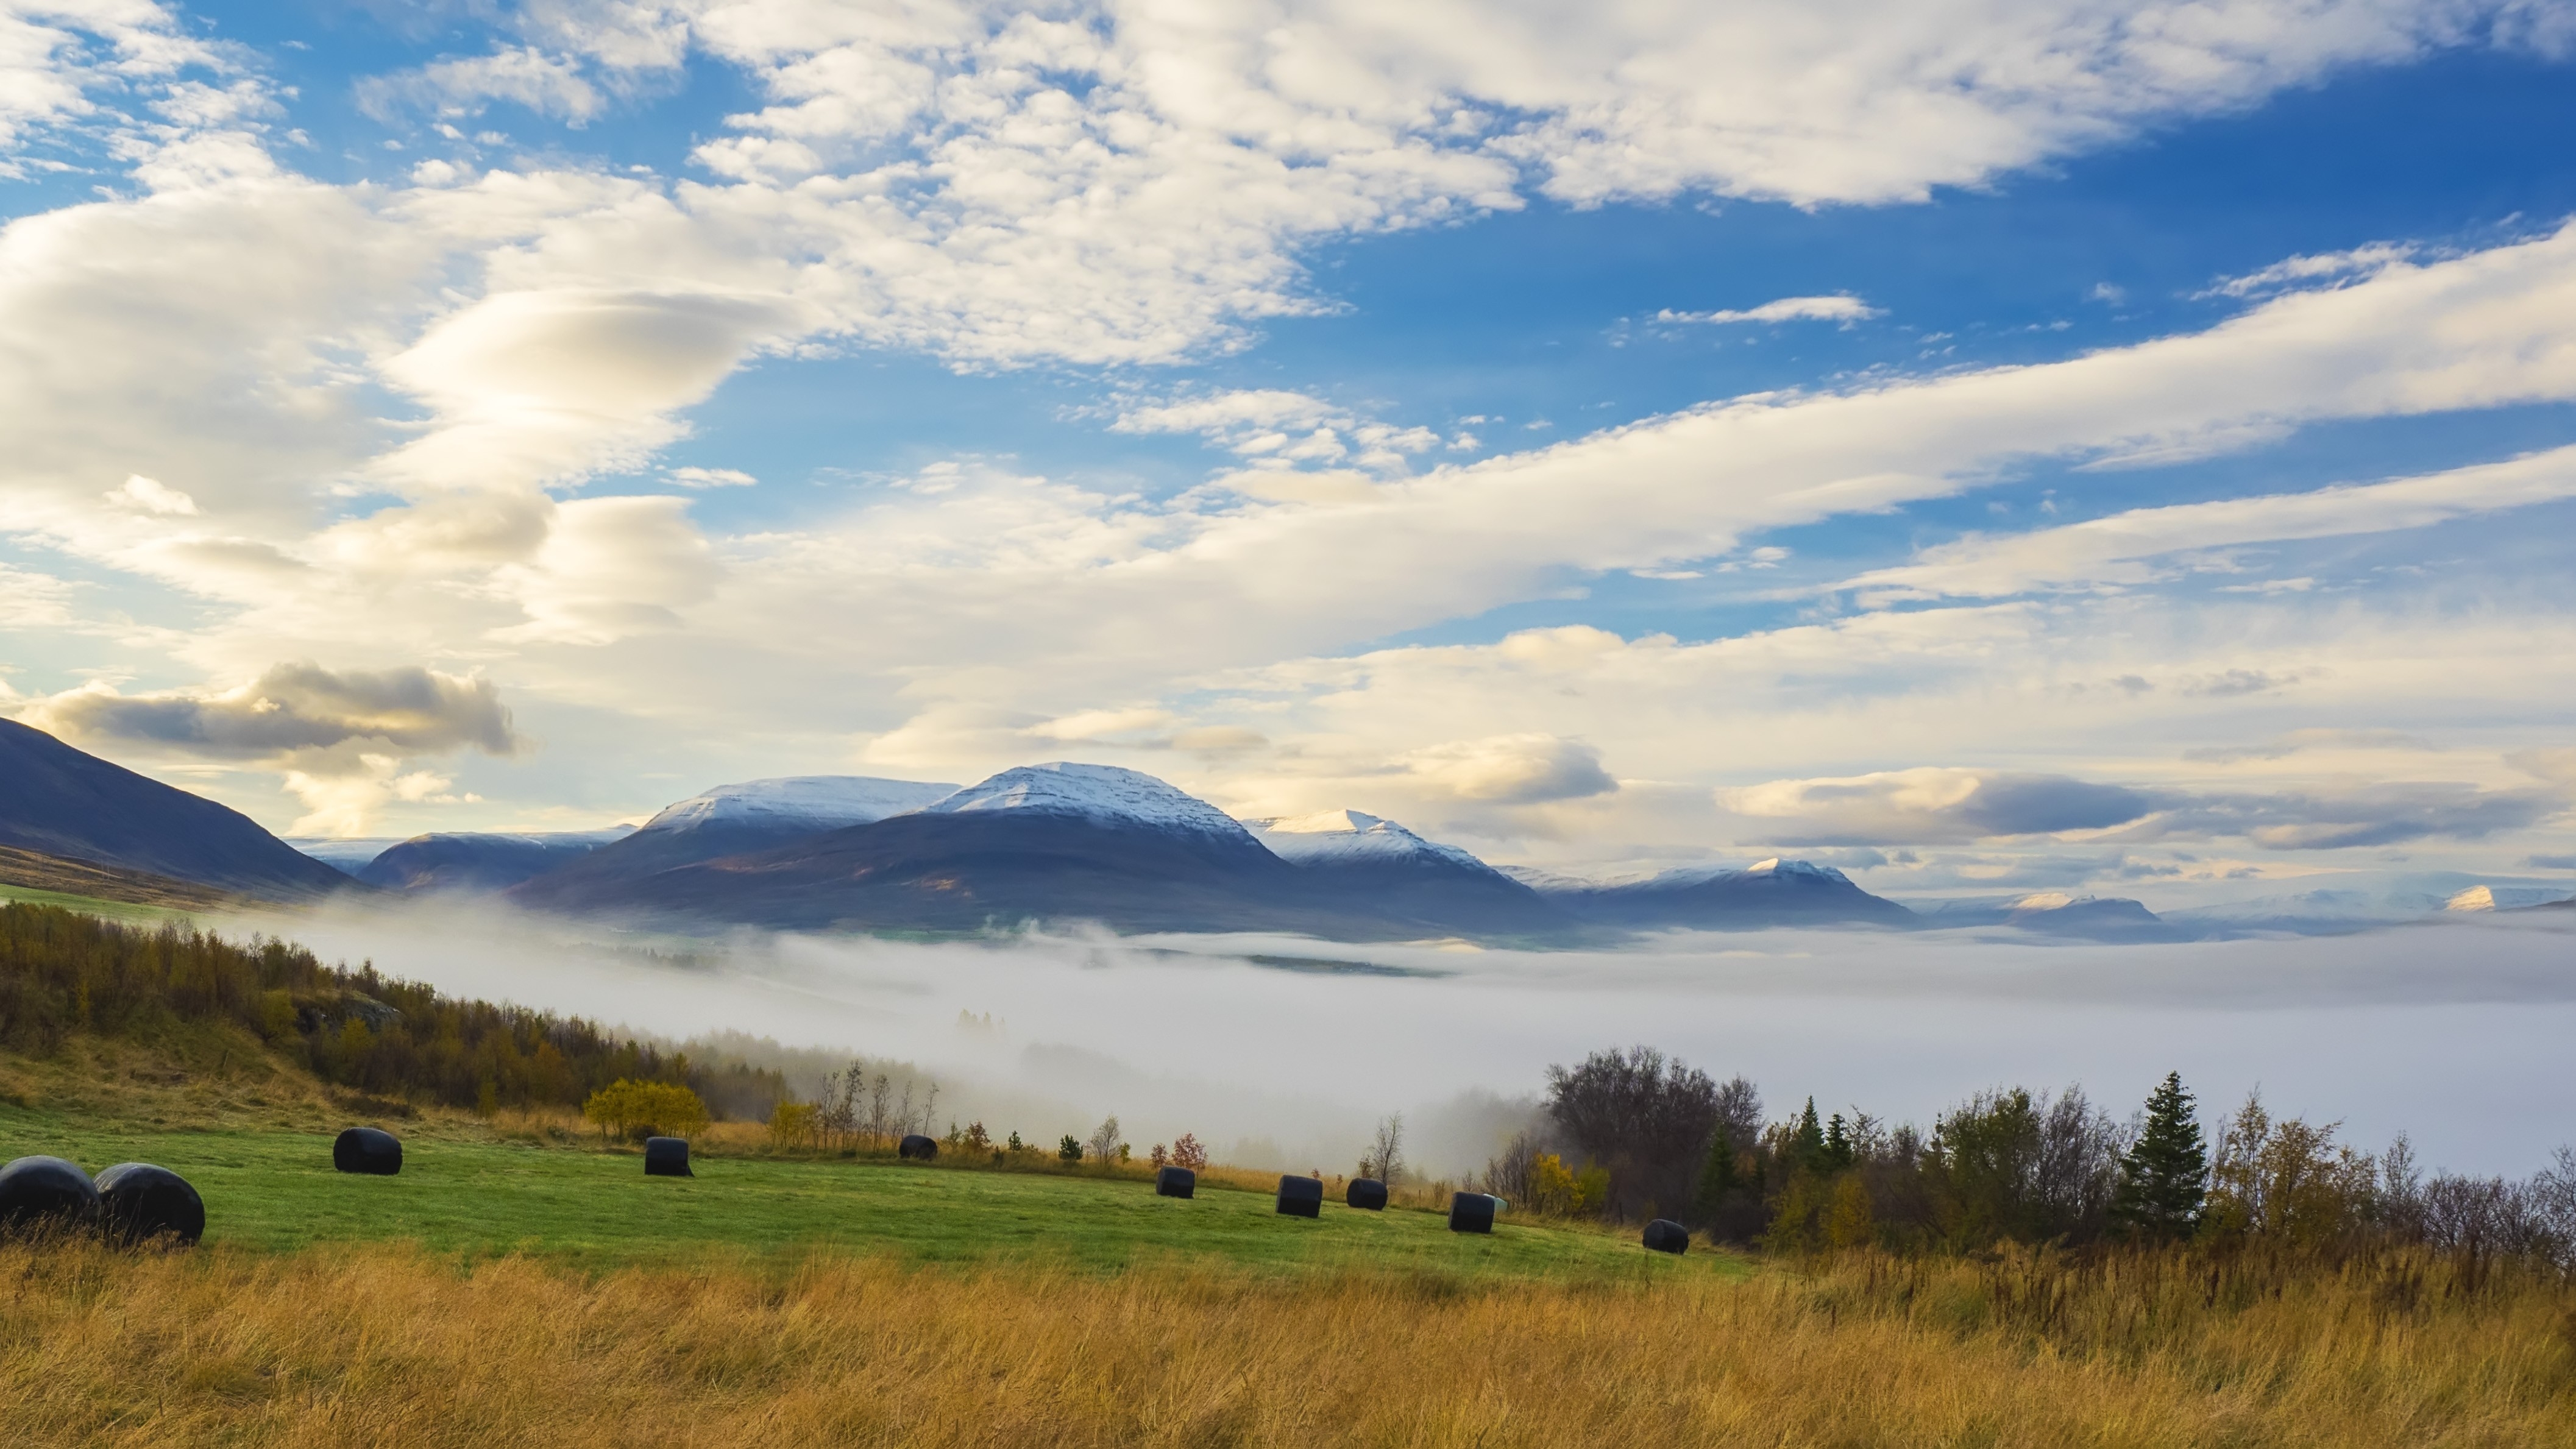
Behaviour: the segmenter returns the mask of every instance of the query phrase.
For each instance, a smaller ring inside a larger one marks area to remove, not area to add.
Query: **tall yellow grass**
[[[2076,1270],[2041,1259],[1933,1266],[1854,1257],[1810,1273],[1767,1268],[1748,1279],[1537,1285],[1370,1273],[1296,1279],[1181,1266],[1107,1278],[1019,1267],[952,1274],[834,1256],[783,1269],[741,1263],[587,1276],[516,1258],[466,1269],[395,1245],[280,1256],[0,1250],[0,1423],[14,1442],[161,1445],[1322,1445],[2207,1446],[2562,1445],[2576,1442],[2576,1297],[2554,1281],[2465,1278],[2419,1258],[2340,1272],[2225,1278],[2181,1258]]]

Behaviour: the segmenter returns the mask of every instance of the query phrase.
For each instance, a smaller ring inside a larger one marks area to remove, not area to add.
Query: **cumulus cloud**
[[[21,721],[67,738],[142,744],[212,759],[264,759],[367,743],[395,753],[443,753],[470,747],[491,755],[513,755],[521,744],[493,682],[420,668],[335,671],[310,663],[277,664],[246,684],[227,690],[171,691],[126,696],[103,682],[39,699],[19,712]]]
[[[1451,799],[1497,805],[1525,805],[1584,798],[1616,792],[1619,783],[1602,767],[1598,751],[1584,742],[1531,733],[1447,742],[1411,752],[1401,762],[1409,774]]]
[[[1663,309],[1656,314],[1656,321],[1666,323],[1717,324],[1752,324],[1802,320],[1826,320],[1848,324],[1885,315],[1850,294],[1783,298],[1748,309],[1691,312]]]

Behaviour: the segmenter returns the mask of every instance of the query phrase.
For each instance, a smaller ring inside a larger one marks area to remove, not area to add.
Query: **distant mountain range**
[[[734,786],[665,811],[633,836],[510,890],[509,898],[534,907],[626,919],[716,921],[778,928],[970,931],[1034,921],[1095,922],[1123,932],[1290,931],[1347,939],[1407,939],[1446,935],[1538,942],[1600,938],[1603,932],[1679,925],[1718,929],[1785,924],[1905,923],[1911,916],[1833,872],[1790,861],[1733,872],[1694,872],[1633,888],[1535,888],[1457,848],[1427,840],[1395,822],[1352,810],[1244,823],[1152,776],[1116,767],[1056,762],[1007,770],[964,790],[832,777]],[[754,828],[744,807],[710,810],[700,801],[759,798],[759,831],[791,837],[762,849],[717,851],[701,816]],[[836,829],[815,829],[836,810],[883,815]]]
[[[2062,892],[2043,892],[2017,896],[1953,899],[1914,903],[1911,908],[1928,928],[2006,926],[2051,937],[2123,943],[2189,940],[2206,933],[2174,926],[2134,899],[2067,895]]]
[[[512,899],[531,908],[583,912],[634,908],[633,885],[669,870],[736,855],[758,853],[921,808],[954,793],[956,786],[860,777],[819,776],[769,779],[722,786],[664,808],[633,833],[511,890]]]
[[[87,754],[31,727],[0,719],[0,845],[271,900],[302,900],[349,886],[342,873],[294,849],[236,811]]]
[[[75,883],[197,907],[231,895],[292,902],[335,890],[496,892],[527,908],[662,925],[955,932],[1086,921],[1124,932],[1278,931],[1364,941],[1452,936],[1534,945],[1608,941],[1636,931],[1805,927],[1998,928],[2045,939],[2135,942],[2362,928],[2389,921],[2533,906],[2565,889],[2535,882],[2422,881],[2376,891],[2314,891],[2159,916],[2137,901],[2042,893],[1900,904],[1865,891],[1839,870],[1789,858],[1597,881],[1491,864],[1383,818],[1352,810],[1243,822],[1153,776],[1111,766],[1058,763],[1009,769],[969,787],[849,776],[790,777],[722,786],[664,808],[639,828],[557,833],[436,833],[393,842],[310,842],[304,855],[232,810],[97,759],[18,723],[0,722],[0,879],[60,891]]]
[[[1515,872],[1550,904],[1585,922],[1627,929],[1723,929],[1854,924],[1901,928],[1918,924],[1912,911],[1861,889],[1838,869],[1776,858],[1741,868],[1700,867],[1672,870],[1634,881],[1593,882],[1532,871]]]
[[[433,833],[409,838],[381,851],[352,873],[357,880],[386,889],[408,893],[431,891],[496,892],[557,869],[634,833],[632,826],[593,831],[526,834],[490,833]]]

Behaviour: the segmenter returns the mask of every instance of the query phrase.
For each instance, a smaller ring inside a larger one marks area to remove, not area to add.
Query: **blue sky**
[[[2180,904],[2404,878],[2576,885],[2576,638],[2563,545],[2576,512],[2576,442],[2576,13],[2564,4],[1863,5],[1828,27],[1803,7],[1261,4],[1001,6],[730,1],[361,7],[0,4],[0,371],[0,710],[306,834],[591,826],[733,778],[831,771],[959,781],[1039,758],[1148,768],[1247,816],[1361,807],[1508,860],[1583,870],[1806,853],[1897,894],[2084,888]]]

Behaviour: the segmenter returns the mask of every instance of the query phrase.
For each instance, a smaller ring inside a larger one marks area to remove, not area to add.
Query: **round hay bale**
[[[339,1134],[333,1147],[333,1165],[338,1172],[373,1175],[397,1175],[402,1167],[402,1150],[399,1141],[389,1133],[374,1128],[352,1127]]]
[[[131,1162],[114,1165],[98,1174],[96,1182],[104,1225],[111,1238],[129,1246],[168,1236],[184,1247],[198,1243],[204,1230],[206,1218],[203,1200],[190,1183],[176,1173],[155,1165]]]
[[[1189,1199],[1194,1198],[1195,1172],[1190,1169],[1172,1166],[1165,1166],[1157,1171],[1155,1179],[1155,1193],[1159,1196]]]
[[[1376,1179],[1358,1178],[1350,1182],[1346,1191],[1346,1204],[1353,1208],[1372,1211],[1384,1211],[1389,1199],[1389,1192],[1385,1183]]]
[[[1651,1251],[1680,1255],[1687,1252],[1690,1237],[1689,1230],[1681,1223],[1657,1218],[1646,1225],[1643,1234],[1643,1245]]]
[[[1454,1194],[1448,1218],[1449,1229],[1454,1232],[1491,1233],[1499,1200],[1487,1194],[1460,1192]]]
[[[1276,1213],[1314,1218],[1319,1217],[1323,1194],[1322,1181],[1312,1177],[1285,1175],[1280,1179],[1276,1202]]]
[[[644,1147],[645,1174],[651,1176],[692,1177],[687,1140],[681,1138],[656,1136],[648,1138]]]
[[[52,1228],[78,1228],[96,1223],[100,1212],[100,1196],[89,1175],[75,1164],[59,1157],[38,1155],[18,1158],[0,1168],[0,1231],[14,1234]]]
[[[935,1139],[921,1134],[908,1134],[901,1139],[898,1150],[901,1158],[927,1161],[936,1157],[939,1145]]]

